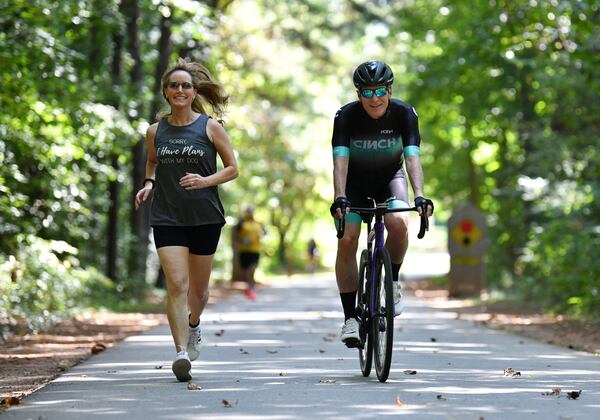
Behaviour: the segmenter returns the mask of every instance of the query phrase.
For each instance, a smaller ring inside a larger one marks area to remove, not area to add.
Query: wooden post
[[[448,249],[450,254],[449,297],[479,296],[485,285],[485,275],[484,258],[488,242],[487,231],[483,214],[474,205],[468,204],[457,209],[448,221]]]

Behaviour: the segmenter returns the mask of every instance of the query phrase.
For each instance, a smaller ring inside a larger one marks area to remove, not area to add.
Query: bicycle
[[[368,215],[367,222],[367,246],[361,253],[359,268],[359,284],[357,294],[357,315],[359,326],[360,343],[358,347],[361,370],[364,377],[369,377],[374,359],[377,377],[380,382],[385,382],[389,375],[393,346],[393,336],[395,311],[394,304],[391,261],[389,253],[384,246],[384,234],[385,230],[384,217],[385,213],[399,212],[418,211],[416,207],[388,209],[388,202],[392,198],[383,203],[376,203],[373,198],[374,208],[348,207],[349,211]],[[424,211],[421,217],[420,229],[417,238],[422,239],[429,227],[427,215]],[[345,217],[338,222],[337,235],[338,239],[343,238],[345,227]],[[375,224],[370,225],[375,215]],[[344,209],[341,214],[346,214]]]

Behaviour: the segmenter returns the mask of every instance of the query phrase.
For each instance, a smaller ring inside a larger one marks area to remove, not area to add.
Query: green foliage
[[[571,218],[565,214],[546,224],[535,228],[524,252],[517,264],[519,279],[514,288],[527,299],[538,302],[557,312],[581,316],[596,317],[600,315],[600,262],[595,251],[600,245],[600,238],[598,226],[591,223],[582,224],[579,218]]]
[[[110,290],[114,294],[114,284],[95,269],[81,267],[75,248],[62,241],[43,240],[32,235],[18,235],[20,246],[16,254],[0,258],[0,288],[3,292],[0,296],[0,319],[6,320],[25,319],[31,329],[41,328],[47,323],[66,316],[72,316],[107,294]]]
[[[231,226],[244,204],[253,203],[268,232],[264,268],[302,267],[306,240],[330,220],[327,209],[332,194],[330,140],[333,115],[341,104],[356,99],[350,76],[355,64],[374,57],[386,60],[395,70],[394,96],[413,104],[419,112],[427,195],[436,200],[436,215],[442,220],[466,200],[475,203],[487,214],[490,227],[489,285],[541,302],[556,310],[588,315],[597,312],[598,265],[594,258],[598,250],[600,210],[600,101],[600,66],[598,20],[600,7],[596,1],[468,1],[416,0],[410,2],[339,0],[168,2],[139,1],[141,82],[131,83],[134,61],[127,47],[132,44],[122,2],[91,0],[17,0],[3,3],[0,19],[0,109],[0,254],[4,312],[43,318],[67,309],[82,296],[96,296],[89,283],[99,284],[103,302],[120,301],[110,297],[113,290],[98,272],[104,270],[109,208],[117,203],[119,292],[136,290],[141,282],[131,277],[123,258],[137,251],[130,224],[131,195],[139,185],[131,185],[131,145],[142,138],[146,105],[162,98],[154,89],[159,27],[162,18],[169,18],[171,62],[179,54],[205,63],[232,96],[226,127],[237,155],[241,177],[220,189]],[[231,254],[222,250],[215,259],[215,277],[226,278]],[[108,194],[115,181],[121,187],[116,198]],[[67,243],[59,253],[48,248]],[[16,271],[19,288],[10,278]]]
[[[403,27],[412,46],[408,67],[415,70],[407,88],[410,98],[420,111],[427,156],[423,158],[429,187],[440,198],[441,208],[453,208],[468,200],[480,206],[488,215],[491,239],[488,262],[488,281],[491,287],[508,289],[527,300],[533,298],[557,310],[588,314],[597,312],[596,290],[599,283],[594,261],[587,257],[597,253],[599,209],[598,165],[599,104],[593,97],[599,88],[598,56],[593,51],[598,42],[598,34],[593,23],[598,17],[598,3],[592,1],[530,2],[479,2],[475,8],[471,2],[440,2],[418,2],[404,10],[411,18]]]

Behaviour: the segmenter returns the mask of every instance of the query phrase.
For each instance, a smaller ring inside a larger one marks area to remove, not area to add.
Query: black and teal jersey
[[[418,116],[415,110],[411,105],[396,99],[391,99],[386,113],[380,119],[373,119],[368,115],[359,101],[352,102],[339,109],[335,116],[332,143],[334,160],[337,156],[349,157],[347,184],[370,186],[381,183],[388,182],[402,169],[404,156],[419,155],[420,149],[420,136],[418,126]]]

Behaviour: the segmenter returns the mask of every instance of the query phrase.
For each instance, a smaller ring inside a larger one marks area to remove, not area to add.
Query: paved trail
[[[189,391],[186,385],[175,381],[170,369],[172,346],[168,327],[162,326],[133,337],[90,359],[24,400],[23,404],[0,414],[1,419],[195,419],[272,419],[373,418],[377,416],[408,417],[412,419],[600,419],[600,357],[539,343],[456,319],[453,313],[434,310],[421,300],[411,299],[396,332],[392,370],[387,384],[378,383],[374,373],[367,379],[361,375],[356,351],[345,348],[337,339],[342,315],[334,279],[328,278],[281,282],[260,293],[258,302],[249,302],[240,296],[210,307],[202,318],[204,347],[199,360],[193,363],[193,382],[202,389]],[[578,400],[567,399],[566,391],[583,390]],[[521,373],[518,377],[503,376],[507,367]],[[562,389],[560,395],[542,395],[558,387]],[[404,374],[404,370],[417,370],[415,375]]]

